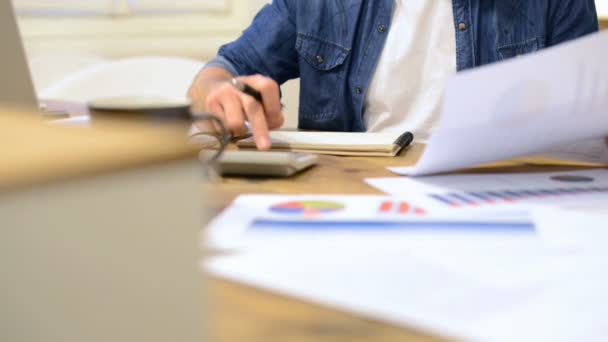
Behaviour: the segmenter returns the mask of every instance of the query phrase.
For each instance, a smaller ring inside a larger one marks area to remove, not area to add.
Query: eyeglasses
[[[203,148],[203,153],[205,161],[210,162],[216,161],[222,154],[230,142],[251,136],[250,132],[241,136],[233,136],[228,130],[221,120],[209,113],[192,113],[192,116],[195,121],[195,126],[197,131],[190,134],[191,141],[199,145]]]

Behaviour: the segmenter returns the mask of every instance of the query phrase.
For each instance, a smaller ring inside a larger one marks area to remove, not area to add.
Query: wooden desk
[[[187,158],[195,159],[197,149],[193,145],[188,145],[185,136],[189,125],[159,125],[131,122],[115,122],[111,121],[98,123],[92,128],[69,127],[54,125],[35,114],[0,108],[0,191],[25,186],[30,186],[112,171],[129,169],[147,165],[164,163]]]
[[[414,329],[407,329],[361,318],[351,314],[345,313],[281,296],[265,291],[211,277],[210,293],[213,313],[211,328],[214,341],[245,341],[252,342],[283,341],[420,341],[443,341],[447,339]],[[249,192],[299,194],[305,193],[322,194],[382,194],[362,181],[368,177],[395,176],[384,167],[399,165],[413,165],[424,148],[420,145],[415,145],[405,155],[395,158],[362,158],[322,156],[319,166],[290,179],[247,179],[229,178],[207,186],[217,194],[208,203],[216,213],[230,203],[237,195]],[[536,165],[532,165],[530,160],[521,159],[493,165],[504,171],[548,171],[547,160],[534,159]],[[477,168],[477,172],[497,172],[496,167]],[[560,169],[551,166],[551,171]]]

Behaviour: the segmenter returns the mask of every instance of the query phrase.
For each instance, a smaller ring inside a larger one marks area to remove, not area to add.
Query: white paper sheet
[[[50,121],[51,124],[56,125],[74,126],[87,127],[90,125],[90,116],[86,115],[77,115],[79,116],[74,116],[69,118],[57,119]]]
[[[240,197],[210,225],[207,242],[211,248],[235,250],[250,252],[277,250],[278,246],[289,253],[300,249],[321,248],[341,250],[350,249],[361,252],[396,251],[428,261],[493,288],[510,289],[545,283],[566,271],[570,262],[558,258],[564,255],[569,258],[570,249],[546,249],[530,218],[524,215],[504,215],[500,213],[479,211],[466,212],[437,210],[433,214],[417,215],[414,210],[407,213],[396,212],[402,200],[380,196],[324,196],[246,195]],[[310,209],[338,206],[339,210],[327,212],[299,212],[299,205],[306,207],[307,202]],[[383,212],[388,202],[390,212]]]
[[[420,160],[414,168],[400,170],[415,176],[443,172],[492,161],[535,154],[556,146],[608,136],[608,80],[608,32],[594,34],[529,56],[458,74],[448,82],[441,118]]]
[[[376,220],[398,222],[416,217],[416,208],[423,207],[431,213],[418,218],[422,222],[444,215],[455,220],[477,218],[488,221],[481,211],[472,211],[462,215],[417,204],[420,198],[415,192],[407,198],[378,196],[316,196],[250,195],[241,197],[210,226],[212,247],[229,246],[231,241],[238,241],[239,250],[236,254],[211,258],[204,266],[211,274],[368,317],[457,338],[490,341],[554,341],[604,337],[601,325],[607,304],[602,283],[601,272],[584,272],[580,271],[605,269],[603,259],[589,256],[584,251],[559,244],[546,244],[536,230],[517,231],[501,230],[446,230],[442,229],[392,230],[379,226],[359,224]],[[598,170],[563,178],[579,180],[604,176]],[[524,180],[500,179],[497,184],[521,184],[531,180],[524,176]],[[406,201],[413,211],[401,213],[399,209],[401,201]],[[584,277],[585,283],[573,282],[572,275]],[[334,226],[349,218],[354,225]],[[472,183],[486,187],[490,180]],[[544,175],[537,179],[552,184]],[[505,219],[491,214],[492,220]],[[309,226],[299,223],[324,223]],[[572,307],[586,312],[572,312]]]
[[[286,144],[298,146],[308,146],[312,145],[329,146],[335,146],[347,149],[351,149],[359,147],[372,146],[392,146],[395,142],[403,133],[387,132],[360,133],[330,132],[295,131],[272,131],[270,135],[272,142],[278,144]],[[244,140],[249,142],[252,140]]]
[[[207,230],[207,243],[211,248],[224,249],[265,248],[269,245],[282,244],[316,246],[322,245],[337,246],[345,244],[356,244],[362,246],[375,241],[384,245],[402,246],[417,244],[423,245],[427,242],[463,245],[476,242],[480,237],[485,245],[491,241],[485,240],[487,236],[499,235],[502,241],[535,234],[533,224],[527,215],[511,215],[499,216],[470,211],[455,212],[445,208],[441,203],[434,203],[427,200],[424,205],[417,204],[425,199],[424,195],[403,197],[374,196],[320,195],[242,195],[235,200],[232,205],[212,221]]]
[[[578,259],[577,267],[570,272],[568,276],[544,290],[538,295],[523,304],[507,310],[497,315],[489,316],[478,324],[477,334],[482,340],[501,341],[548,341],[552,342],[589,341],[604,341],[608,340],[608,278],[605,270],[608,269],[608,260],[592,255]]]
[[[531,216],[534,221],[538,233],[543,240],[550,245],[559,248],[566,248],[578,250],[583,249],[590,253],[603,255],[605,259],[608,258],[608,201],[587,203],[581,202],[564,205],[544,206],[539,206],[531,208]]]
[[[462,331],[462,327],[467,326],[483,317],[511,307],[535,294],[533,290],[523,296],[515,291],[501,291],[487,287],[429,263],[411,258],[404,258],[403,254],[393,251],[365,255],[350,249],[331,251],[317,250],[289,252],[285,254],[264,252],[249,253],[238,256],[216,258],[207,263],[207,269],[213,274],[328,306],[358,313],[368,317],[395,323],[425,328],[437,333],[466,338],[470,336]]]
[[[395,249],[359,250],[355,248],[330,249],[326,248],[300,249],[277,245],[273,248],[211,259],[206,265],[207,270],[214,275],[270,290],[293,297],[400,325],[425,329],[433,333],[458,338],[489,341],[542,341],[577,340],[581,337],[599,336],[607,304],[604,288],[574,284],[561,288],[581,265],[573,259],[543,282],[537,281],[544,268],[535,279],[529,279],[530,274],[511,267],[505,273],[512,281],[519,280],[520,287],[497,287],[462,273],[455,263],[452,268],[410,255],[402,250]],[[526,261],[534,261],[534,252],[523,248],[510,251],[523,268]],[[489,264],[495,259],[495,253],[486,251],[468,262],[485,258]],[[538,263],[561,264],[565,259],[548,259]],[[589,310],[584,312],[571,311],[571,307]],[[451,251],[435,251],[448,257]],[[570,317],[572,324],[566,324],[565,317]],[[503,264],[497,263],[494,268],[502,268]],[[586,281],[593,282],[597,280],[587,277]],[[580,290],[587,291],[582,299]],[[592,300],[601,300],[596,306]],[[549,336],[556,339],[538,339]],[[565,325],[552,325],[557,321]]]
[[[420,205],[433,205],[442,204],[445,209],[450,208],[454,211],[475,210],[504,211],[525,211],[533,204],[548,204],[576,202],[608,201],[608,170],[600,169],[556,172],[522,173],[478,174],[443,175],[411,178],[405,177],[374,178],[366,179],[367,183],[388,194],[401,197],[410,196],[415,197]]]

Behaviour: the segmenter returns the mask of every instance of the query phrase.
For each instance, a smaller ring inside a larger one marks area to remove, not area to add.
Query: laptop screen
[[[0,108],[17,106],[22,107],[27,110],[38,111],[38,105],[22,42],[11,1],[0,1],[0,43],[2,47],[2,59],[0,63],[0,97]]]

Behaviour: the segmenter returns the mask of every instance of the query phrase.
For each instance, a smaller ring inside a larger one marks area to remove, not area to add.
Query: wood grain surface
[[[185,123],[164,124],[160,125],[148,122],[134,122],[119,120],[97,122],[90,127],[73,127],[61,126],[42,119],[37,114],[25,113],[18,110],[4,108],[0,110],[0,191],[23,186],[33,186],[42,183],[116,170],[186,158],[196,158],[198,148],[187,143],[187,132],[189,125]]]

